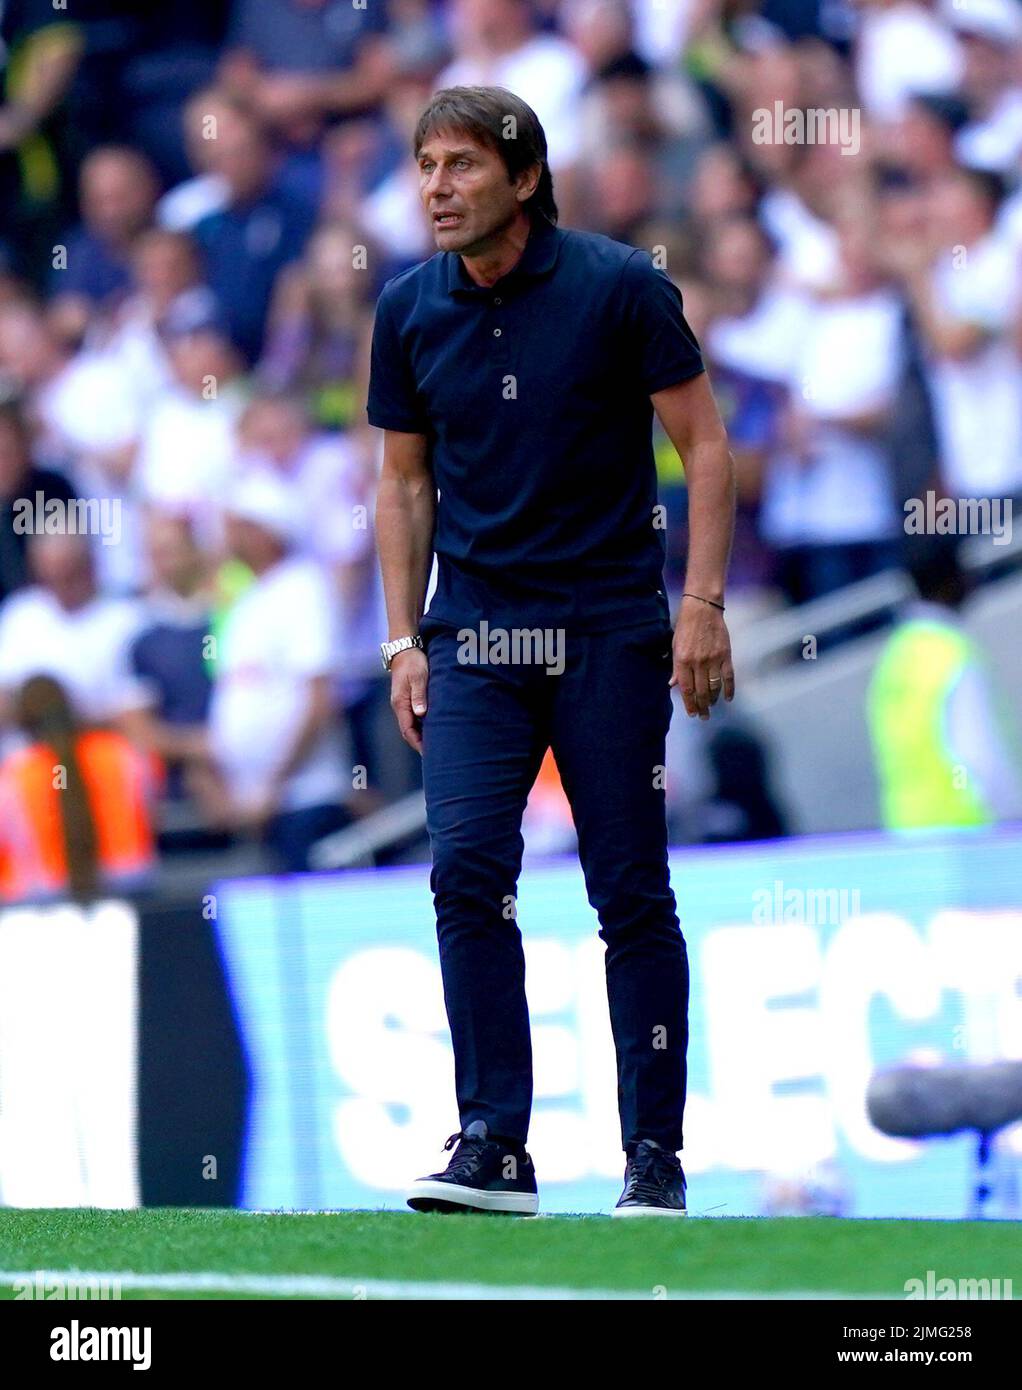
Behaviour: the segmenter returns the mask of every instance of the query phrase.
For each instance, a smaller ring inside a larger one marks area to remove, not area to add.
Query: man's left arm
[[[678,685],[688,715],[706,719],[722,690],[727,701],[733,700],[735,685],[730,642],[722,608],[726,573],[734,529],[735,493],[734,467],[725,431],[705,371],[651,395],[650,399],[667,434],[683,462],[688,495],[689,543],[686,577],[674,638],[672,685]]]

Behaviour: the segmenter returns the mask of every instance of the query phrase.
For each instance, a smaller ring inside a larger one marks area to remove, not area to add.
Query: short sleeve
[[[407,357],[384,293],[378,301],[373,331],[367,413],[370,424],[379,428],[409,433],[427,433],[427,424],[415,386]]]
[[[665,273],[654,266],[648,254],[636,250],[626,263],[622,276],[622,313],[627,360],[634,364],[644,391],[651,394],[694,377],[705,369],[699,345],[684,316],[681,292]]]

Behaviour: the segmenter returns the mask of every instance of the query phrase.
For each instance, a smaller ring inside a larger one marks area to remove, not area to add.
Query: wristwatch
[[[423,641],[419,635],[402,637],[395,640],[381,643],[380,647],[382,660],[385,671],[390,671],[394,656],[403,651],[413,648],[423,649]]]

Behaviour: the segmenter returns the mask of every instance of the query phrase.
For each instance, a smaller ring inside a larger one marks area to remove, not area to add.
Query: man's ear
[[[517,184],[516,195],[519,202],[524,202],[535,194],[542,174],[542,164],[537,163],[525,170],[521,171],[517,177]]]

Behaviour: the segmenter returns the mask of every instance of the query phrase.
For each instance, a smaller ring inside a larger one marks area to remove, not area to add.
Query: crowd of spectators
[[[544,123],[562,222],[644,247],[680,286],[731,435],[738,476],[738,526],[728,595],[737,619],[824,594],[897,563],[905,499],[934,493],[1017,502],[1022,492],[1022,4],[1017,0],[190,0],[150,8],[132,0],[3,0],[0,140],[0,688],[8,740],[20,682],[41,671],[60,680],[79,718],[113,726],[161,767],[163,796],[187,803],[209,828],[264,837],[287,867],[302,867],[312,840],[416,786],[417,768],[391,727],[377,646],[385,627],[372,538],[373,495],[381,448],[364,418],[367,358],[375,299],[385,279],[432,253],[409,144],[416,118],[433,89],[461,83],[505,85],[529,101]],[[685,551],[684,469],[663,436],[656,451],[668,516],[668,584],[679,590]],[[782,112],[835,112],[828,139],[787,141]],[[74,498],[95,503],[86,536],[45,517],[73,514]]]

